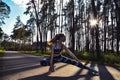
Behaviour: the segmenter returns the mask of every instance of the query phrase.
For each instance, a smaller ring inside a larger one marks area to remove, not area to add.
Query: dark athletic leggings
[[[73,60],[64,56],[60,55],[61,56],[55,57],[53,59],[53,66],[54,64],[54,63],[58,62],[62,62],[74,65],[78,67],[86,69],[90,69],[90,68],[86,66],[79,62]],[[47,58],[46,61],[49,66],[50,63],[50,58]]]

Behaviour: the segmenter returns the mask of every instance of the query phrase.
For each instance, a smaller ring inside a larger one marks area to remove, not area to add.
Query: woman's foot
[[[94,69],[95,68],[90,68],[90,72],[91,71],[93,75],[99,75],[99,72]]]

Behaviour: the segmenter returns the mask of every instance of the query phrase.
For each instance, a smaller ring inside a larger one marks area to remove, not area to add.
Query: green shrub
[[[120,56],[115,55],[111,54],[108,54],[104,55],[104,62],[105,62],[109,64],[117,64],[115,63],[119,64],[120,62]]]
[[[0,47],[0,50],[4,50],[4,47]]]

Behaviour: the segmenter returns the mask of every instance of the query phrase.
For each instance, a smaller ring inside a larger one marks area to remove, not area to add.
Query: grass
[[[120,68],[120,56],[112,53],[109,53],[109,52],[105,54],[104,54],[100,56],[102,57],[98,58],[95,53],[93,53],[83,52],[82,54],[78,53],[77,54],[78,57],[84,59],[82,60],[86,60],[91,61],[96,63],[108,65],[115,66],[119,66]]]
[[[29,54],[39,56],[49,56],[50,55],[50,51],[45,51],[47,52],[43,54],[43,53],[40,52],[42,51],[19,51],[26,54]]]
[[[6,50],[1,50],[0,48],[0,60],[2,60],[3,52]]]
[[[2,53],[6,50],[1,50],[0,48],[0,53]]]
[[[110,64],[120,66],[120,56],[112,54],[105,54],[103,57],[105,63],[109,64],[112,65]]]

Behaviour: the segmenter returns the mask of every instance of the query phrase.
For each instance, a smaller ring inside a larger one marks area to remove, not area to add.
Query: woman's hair
[[[60,40],[60,38],[66,36],[63,34],[56,34],[54,38],[49,41],[48,40],[48,45],[52,45],[54,43],[58,40]]]

